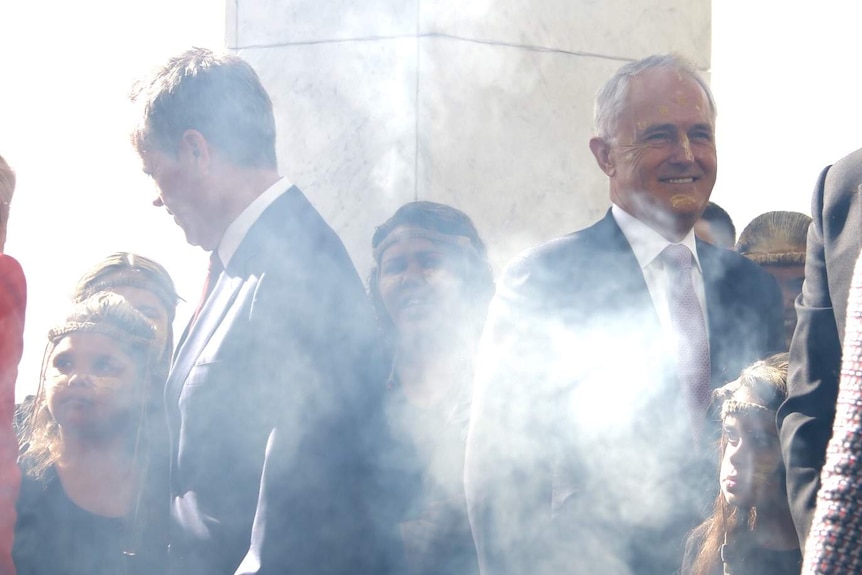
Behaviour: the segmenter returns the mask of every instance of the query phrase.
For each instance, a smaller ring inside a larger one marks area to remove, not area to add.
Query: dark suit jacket
[[[854,266],[862,244],[862,203],[859,196],[862,183],[862,150],[858,150],[822,171],[812,201],[813,222],[809,229],[803,290],[796,303],[798,322],[791,345],[791,358],[788,382],[788,398],[777,412],[783,456],[787,470],[787,484],[792,514],[803,548],[813,514],[819,480],[834,417],[848,298]]]
[[[862,363],[862,259],[857,261],[848,300],[841,373],[831,437],[820,477],[822,485],[817,492],[817,501],[806,542],[804,573],[837,574],[862,573],[862,557],[859,552],[859,543],[862,532],[862,498],[860,498],[859,485],[862,478],[862,427],[859,423],[862,418],[862,372],[859,368]]]
[[[465,475],[470,517],[483,574],[630,573],[673,573],[680,565],[686,531],[697,523],[717,489],[714,456],[694,439],[670,353],[665,347],[658,318],[637,259],[610,213],[594,226],[536,248],[509,266],[498,286],[480,348]],[[732,379],[751,361],[782,346],[782,310],[780,290],[769,274],[739,255],[698,241],[697,248],[703,271],[708,311],[713,386]]]
[[[268,208],[250,230],[219,279],[191,330],[178,349],[165,390],[172,444],[172,532],[170,572],[179,575],[212,575],[241,573],[385,573],[389,541],[380,501],[383,484],[376,450],[386,443],[380,402],[385,378],[373,316],[361,282],[342,244],[297,188],[292,187]]]

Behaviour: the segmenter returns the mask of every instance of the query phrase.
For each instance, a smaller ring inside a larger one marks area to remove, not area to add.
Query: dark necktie
[[[194,312],[190,325],[194,325],[206,301],[218,280],[219,275],[224,270],[219,257],[217,251],[213,251],[210,255],[208,269],[208,273],[203,288],[200,300]]]
[[[664,249],[661,256],[667,273],[670,317],[675,334],[678,372],[692,416],[696,434],[700,430],[709,402],[711,384],[709,347],[706,329],[704,312],[696,295],[692,279],[692,252],[686,247],[679,244],[672,244]]]

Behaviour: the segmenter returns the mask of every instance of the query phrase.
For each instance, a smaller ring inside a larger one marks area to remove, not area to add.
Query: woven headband
[[[149,346],[156,340],[155,331],[149,332],[146,336],[133,334],[127,330],[118,327],[108,322],[103,321],[97,322],[82,322],[70,321],[53,328],[48,332],[48,338],[50,342],[55,343],[69,334],[85,332],[102,334],[114,340],[139,345]]]
[[[173,315],[179,297],[162,288],[158,283],[143,277],[139,277],[140,271],[134,269],[129,271],[114,275],[109,279],[99,281],[90,285],[82,291],[78,300],[81,301],[97,293],[105,291],[110,291],[114,288],[119,287],[135,287],[154,293],[165,305],[168,310],[169,315]]]
[[[754,262],[761,265],[804,265],[806,253],[803,251],[798,252],[784,252],[780,253],[758,252],[742,252],[741,255]]]
[[[743,414],[744,415],[753,413],[774,414],[775,412],[759,404],[731,399],[727,399],[722,405],[721,416],[722,420],[731,415]]]

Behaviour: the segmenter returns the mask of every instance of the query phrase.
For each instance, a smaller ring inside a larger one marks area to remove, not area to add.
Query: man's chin
[[[182,228],[185,235],[186,241],[189,245],[199,247],[204,250],[209,252],[215,250],[217,246],[217,242],[212,241],[209,239],[204,237],[200,234],[196,234],[193,230]]]
[[[670,197],[670,205],[675,212],[682,214],[697,214],[699,218],[700,213],[705,208],[706,202],[699,197],[692,194],[675,194]]]

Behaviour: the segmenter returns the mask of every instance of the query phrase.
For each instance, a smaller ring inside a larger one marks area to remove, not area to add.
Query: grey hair
[[[131,140],[138,152],[150,149],[176,154],[182,136],[187,129],[197,130],[235,164],[247,167],[259,167],[275,169],[277,164],[275,146],[276,131],[272,102],[254,69],[240,57],[227,53],[219,53],[203,48],[192,48],[172,58],[149,77],[135,83],[129,98],[141,107],[141,119],[131,135]]]
[[[710,107],[712,120],[715,119],[717,109],[711,90],[692,62],[677,54],[666,54],[652,55],[640,60],[626,64],[619,69],[598,91],[596,97],[594,115],[595,135],[605,140],[611,141],[617,129],[618,121],[626,104],[630,79],[646,71],[661,68],[669,68],[674,69],[690,77],[697,82],[706,94]]]

